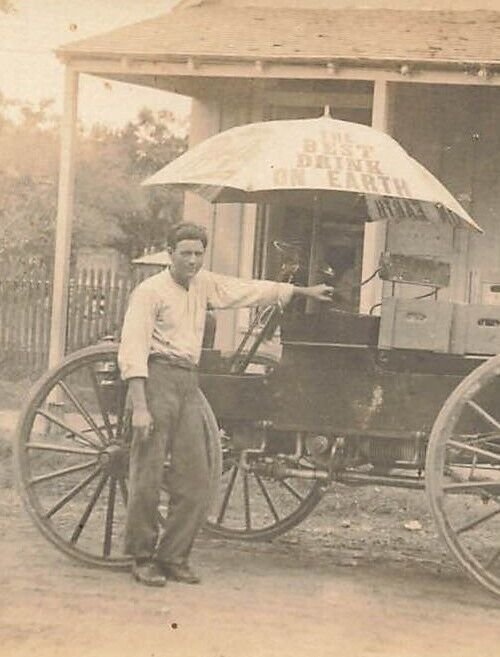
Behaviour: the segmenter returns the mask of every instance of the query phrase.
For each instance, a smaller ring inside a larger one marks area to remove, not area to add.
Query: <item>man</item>
[[[127,406],[131,413],[132,433],[129,479],[129,495],[125,535],[125,551],[134,557],[132,572],[135,579],[148,586],[164,586],[167,578],[188,583],[198,583],[199,579],[188,566],[188,559],[195,538],[206,518],[209,502],[211,468],[206,429],[214,418],[207,417],[207,403],[198,387],[196,369],[200,357],[207,305],[213,308],[236,308],[270,304],[287,304],[294,294],[328,301],[333,288],[323,285],[299,288],[287,283],[233,278],[201,270],[208,240],[205,229],[197,224],[181,223],[173,228],[168,237],[168,248],[171,258],[171,268],[145,280],[133,291],[124,321],[118,359],[122,376],[128,383]],[[170,497],[167,519],[159,543],[158,506],[166,453],[170,458],[167,486]]]

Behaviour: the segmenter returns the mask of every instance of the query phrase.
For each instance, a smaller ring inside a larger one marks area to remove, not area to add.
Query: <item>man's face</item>
[[[202,266],[204,258],[205,249],[201,240],[186,240],[179,241],[174,249],[169,249],[172,263],[171,268],[172,273],[177,280],[182,283],[188,283],[198,272]]]

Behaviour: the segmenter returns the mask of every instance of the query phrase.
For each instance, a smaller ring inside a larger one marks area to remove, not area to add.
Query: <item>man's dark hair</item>
[[[183,222],[173,226],[168,233],[167,240],[167,244],[173,251],[181,240],[200,240],[202,243],[204,248],[206,248],[208,241],[207,230],[201,225],[189,222]]]

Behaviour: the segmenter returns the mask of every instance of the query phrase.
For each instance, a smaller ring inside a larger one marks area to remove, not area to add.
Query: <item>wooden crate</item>
[[[453,353],[462,354],[469,354],[492,355],[500,353],[500,306],[473,304],[467,305],[455,304],[452,330],[451,349]]]
[[[450,341],[453,311],[453,304],[447,301],[437,301],[433,299],[408,299],[395,297],[383,298],[381,313],[381,321],[378,347],[385,349],[395,348],[425,350],[439,352],[448,352],[450,348]]]

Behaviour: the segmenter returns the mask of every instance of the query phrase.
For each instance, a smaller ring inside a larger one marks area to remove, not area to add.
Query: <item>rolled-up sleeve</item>
[[[123,324],[120,345],[118,353],[118,363],[122,378],[127,379],[138,377],[148,378],[148,359],[150,352],[155,320],[156,308],[154,291],[143,285],[139,285],[131,295]]]
[[[294,292],[293,284],[262,280],[248,280],[207,272],[208,301],[213,308],[237,308],[250,307],[270,304],[284,306],[289,302]]]

